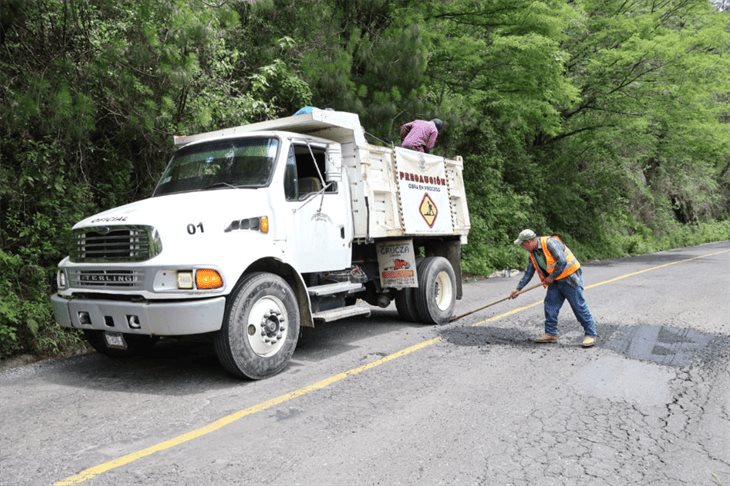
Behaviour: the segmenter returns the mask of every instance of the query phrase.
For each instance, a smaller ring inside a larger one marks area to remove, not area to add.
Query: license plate
[[[109,348],[123,349],[127,349],[127,344],[124,338],[123,334],[119,333],[105,332],[105,339],[106,343]]]

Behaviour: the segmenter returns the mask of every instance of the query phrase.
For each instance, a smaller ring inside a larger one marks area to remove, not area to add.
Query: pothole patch
[[[656,363],[661,365],[681,368],[690,365],[708,346],[717,337],[688,328],[678,328],[661,325],[637,325],[618,329],[602,346],[632,359]]]

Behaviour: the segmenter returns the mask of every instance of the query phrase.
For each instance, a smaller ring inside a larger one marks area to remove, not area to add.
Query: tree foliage
[[[46,297],[52,290],[55,265],[69,250],[71,224],[83,216],[148,195],[171,152],[171,136],[284,116],[307,104],[357,112],[374,143],[397,142],[399,125],[412,119],[438,116],[447,122],[436,152],[463,156],[473,231],[464,253],[464,267],[475,274],[521,264],[523,257],[510,242],[522,227],[563,234],[581,258],[615,256],[727,237],[730,184],[730,40],[728,11],[708,0],[459,0],[418,2],[410,0],[264,0],[260,1],[146,0],[118,3],[101,0],[0,0],[0,356],[26,351],[49,354],[72,344],[75,338],[54,326]]]

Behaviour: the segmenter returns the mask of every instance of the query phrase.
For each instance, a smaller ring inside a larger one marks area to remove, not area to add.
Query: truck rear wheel
[[[397,291],[395,299],[396,308],[401,319],[410,322],[417,322],[419,319],[418,314],[416,310],[415,289],[411,288],[404,288]]]
[[[456,283],[455,274],[448,259],[441,257],[427,257],[418,265],[418,280],[419,286],[416,290],[416,310],[421,322],[432,324],[440,324],[449,322],[453,314],[456,297]]]
[[[299,335],[299,311],[294,292],[286,281],[277,275],[265,272],[260,272],[252,274],[239,283],[229,297],[227,304],[222,328],[216,335],[214,342],[216,354],[222,366],[230,373],[236,376],[252,379],[261,379],[278,373],[286,367],[296,347]]]

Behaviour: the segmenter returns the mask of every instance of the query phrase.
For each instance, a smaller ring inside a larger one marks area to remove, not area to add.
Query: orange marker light
[[[199,289],[214,289],[219,288],[223,286],[223,282],[222,278],[219,273],[215,270],[211,269],[198,269],[195,274],[196,287]]]
[[[267,216],[262,216],[260,219],[260,231],[263,233],[268,233],[269,229],[269,221]]]

